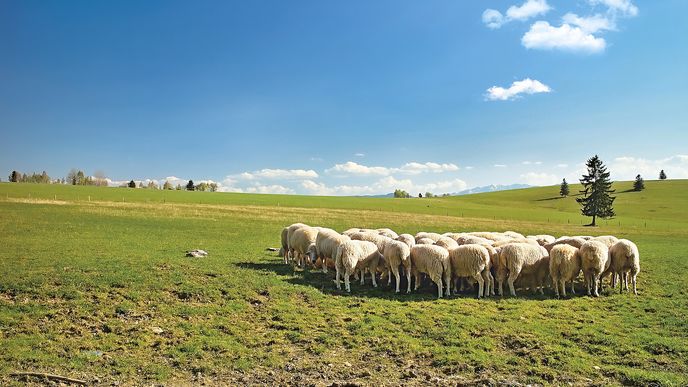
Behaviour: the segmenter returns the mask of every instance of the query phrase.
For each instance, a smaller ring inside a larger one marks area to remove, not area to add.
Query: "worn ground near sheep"
[[[579,216],[574,198],[557,199],[558,186],[440,199],[325,198],[272,195],[255,195],[0,183],[0,385],[22,385],[24,380],[9,375],[16,371],[49,372],[103,384],[186,384],[197,381],[212,384],[329,384],[347,382],[365,385],[462,383],[688,385],[688,243],[688,181],[648,181],[646,192],[628,192],[631,183],[618,183],[617,218],[593,229],[581,226],[587,219]],[[295,272],[265,247],[278,246],[281,226],[297,221],[340,229],[352,227],[390,227],[399,232],[489,230],[555,234],[611,234],[635,240],[642,254],[638,296],[606,292],[598,299],[580,296],[555,301],[551,294],[475,300],[470,293],[438,301],[431,285],[409,296],[353,283],[351,296],[335,290],[330,277],[317,272]],[[184,251],[195,247],[211,252],[204,259],[183,258]]]

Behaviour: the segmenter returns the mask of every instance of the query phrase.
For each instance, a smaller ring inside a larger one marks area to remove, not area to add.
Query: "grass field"
[[[629,192],[631,182],[617,183],[616,218],[593,228],[581,226],[589,220],[580,216],[574,198],[557,199],[558,186],[436,199],[384,199],[258,195],[0,183],[0,385],[21,384],[12,371],[48,372],[79,378],[93,383],[154,384],[185,384],[204,381],[215,384],[324,384],[347,382],[363,384],[417,384],[496,383],[666,385],[688,385],[688,243],[688,180],[647,181],[645,192]],[[352,227],[390,227],[398,232],[487,230],[566,235],[612,234],[634,240],[639,245],[642,267],[638,282],[639,296],[606,292],[598,299],[580,296],[555,301],[550,293],[478,300],[468,294],[438,301],[431,285],[411,295],[354,284],[350,295],[335,291],[330,277],[318,272],[295,272],[265,247],[278,246],[281,227],[297,221],[340,229]],[[210,256],[202,259],[183,258],[185,249],[208,249]]]

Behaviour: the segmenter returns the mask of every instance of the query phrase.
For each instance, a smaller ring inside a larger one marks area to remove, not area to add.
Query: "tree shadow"
[[[626,193],[641,192],[642,191],[637,191],[631,188],[632,189],[623,190],[625,191],[619,191],[615,193],[619,194]]]
[[[550,201],[555,200],[564,199],[564,197],[558,196],[556,197],[554,197],[546,198],[533,200],[536,201]]]
[[[351,293],[346,292],[342,282],[342,290],[337,290],[334,282],[335,270],[328,270],[328,274],[316,269],[294,270],[292,266],[279,261],[273,262],[245,262],[235,263],[236,267],[275,274],[285,278],[281,279],[286,283],[314,288],[326,295],[360,298],[372,298],[408,302],[431,301],[437,299],[437,286],[428,279],[424,280],[418,290],[412,290],[411,293],[406,293],[407,283],[405,276],[401,275],[400,286],[400,293],[395,293],[395,279],[393,278],[389,286],[386,279],[377,281],[378,287],[374,288],[369,274],[366,275],[365,284],[360,286],[360,281],[354,280],[353,275],[350,280]],[[497,303],[501,301],[515,298],[523,300],[540,301],[555,299],[553,289],[546,289],[544,295],[534,293],[530,290],[517,287],[517,297],[511,297],[508,293],[508,286],[504,283],[505,294],[502,298],[498,295],[484,298],[484,302],[493,302]],[[452,294],[448,299],[476,298],[477,290],[467,290],[457,294]],[[572,297],[567,297],[560,300],[565,300]]]

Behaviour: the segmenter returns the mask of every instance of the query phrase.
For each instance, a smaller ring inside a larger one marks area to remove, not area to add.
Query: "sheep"
[[[317,255],[316,250],[316,240],[319,230],[313,227],[305,226],[296,229],[294,232],[290,233],[289,246],[289,250],[297,265],[301,267],[305,267],[305,259],[306,255],[314,264]]]
[[[544,248],[549,252],[555,246],[561,244],[567,244],[577,248],[580,248],[585,242],[585,240],[581,238],[577,237],[563,237],[565,238],[560,238],[551,243],[544,245]]]
[[[459,237],[460,237],[466,234],[463,233],[447,232],[441,235],[444,237],[448,237],[451,238],[455,240]]]
[[[399,266],[403,264],[407,280],[407,293],[411,293],[411,271],[410,248],[406,243],[395,240],[391,240],[386,243],[383,253],[384,258],[388,267],[388,271],[390,269],[396,280],[396,293],[400,293],[400,281]],[[388,278],[391,280],[391,274]]]
[[[340,279],[343,273],[346,292],[350,292],[350,275],[356,271],[360,271],[361,285],[364,285],[365,269],[368,269],[373,274],[372,279],[373,286],[377,287],[375,276],[375,267],[377,267],[382,256],[374,243],[368,241],[350,240],[339,245],[335,257],[336,276],[335,278],[336,288],[341,290],[341,284]]]
[[[537,235],[530,235],[525,238],[530,239],[537,241],[541,246],[545,246],[547,244],[555,242],[556,238],[553,236],[544,234],[541,234]]]
[[[489,244],[491,245],[495,241],[488,239],[471,235],[464,235],[456,238],[456,242],[460,245],[471,244]]]
[[[496,248],[515,243],[525,243],[530,244],[536,246],[540,246],[540,245],[536,240],[525,238],[521,238],[523,239],[508,239],[492,242],[492,246]]]
[[[358,232],[349,236],[353,240],[358,240],[369,241],[374,243],[378,246],[378,250],[382,253],[384,249],[385,244],[391,239],[385,236],[376,233],[370,232]]]
[[[496,271],[493,276],[492,272],[497,270],[499,261],[499,255],[500,249],[496,248],[489,244],[479,244],[487,249],[490,256],[490,260],[487,274],[489,280],[488,284],[488,288],[490,295],[495,296],[494,283],[494,279],[496,275]]]
[[[344,242],[350,240],[349,236],[340,234],[333,230],[329,229],[323,229],[318,232],[316,239],[316,248],[317,256],[321,261],[323,273],[327,273],[327,259],[333,259],[336,253],[338,246]]]
[[[412,235],[408,234],[401,234],[396,240],[400,241],[408,245],[409,248],[413,247],[416,244],[415,239]]]
[[[534,291],[539,285],[541,294],[543,291],[543,276],[541,272],[546,269],[543,267],[548,258],[547,252],[541,246],[537,246],[527,243],[515,243],[508,244],[500,248],[499,265],[497,279],[500,297],[503,293],[502,284],[508,272],[508,283],[511,295],[516,296],[514,287],[514,283],[521,274],[528,275],[533,275],[535,283],[533,289]]]
[[[395,232],[392,230],[388,228],[381,228],[376,230],[378,234],[385,236],[389,238],[394,239],[398,238],[399,235]]]
[[[485,247],[476,244],[458,246],[449,251],[449,258],[451,266],[451,272],[454,277],[470,277],[475,279],[478,283],[478,299],[482,296],[489,296],[489,281],[490,256],[488,251]]]
[[[565,285],[567,281],[571,283],[571,293],[575,295],[574,282],[581,270],[581,259],[578,248],[565,244],[561,244],[553,247],[550,252],[549,270],[553,285],[557,299],[560,295],[566,297]]]
[[[608,257],[609,251],[606,245],[600,241],[589,240],[582,244],[579,250],[579,253],[581,257],[581,263],[587,287],[587,294],[599,297],[598,287],[601,274],[608,268],[610,263]]]
[[[288,259],[287,261],[286,253],[288,250],[288,227],[284,227],[281,232],[281,247],[279,251],[279,256],[282,256],[284,259],[284,263],[288,265]]]
[[[424,273],[428,275],[433,282],[438,286],[438,298],[442,298],[443,294],[443,279],[446,284],[446,296],[450,296],[451,269],[449,259],[449,252],[445,249],[441,247],[432,245],[425,245],[423,244],[412,247],[410,252],[411,266],[411,270],[415,278],[415,285],[414,290],[418,289],[420,285],[420,273]]]
[[[418,232],[415,236],[416,242],[417,244],[420,239],[424,238],[428,238],[432,240],[434,242],[433,243],[440,239],[443,236],[438,233],[428,232]]]
[[[604,235],[606,236],[598,236],[591,239],[592,240],[594,240],[599,241],[603,243],[609,248],[611,248],[619,239],[614,236],[608,235]]]
[[[617,274],[619,276],[620,286],[620,292],[623,292],[624,286],[628,292],[628,274],[630,273],[631,281],[633,288],[633,293],[637,295],[636,281],[637,275],[640,271],[639,252],[637,246],[631,241],[625,239],[621,239],[609,249],[610,267],[608,270],[612,275],[612,287],[615,287]]]
[[[350,235],[356,233],[361,232],[361,229],[359,228],[350,228],[340,233],[343,235],[352,236]]]
[[[421,245],[425,244],[430,245],[434,245],[435,241],[433,239],[429,238],[419,238],[421,239],[416,239],[416,245]]]
[[[448,250],[450,250],[454,248],[459,247],[458,243],[453,239],[448,237],[441,237],[439,240],[434,243],[436,245],[444,248]]]
[[[494,242],[497,241],[508,239],[512,239],[512,238],[504,235],[504,234],[496,232],[471,232],[466,234],[486,239]]]
[[[290,241],[294,232],[300,228],[305,227],[309,227],[308,225],[301,223],[295,223],[287,227],[287,236],[286,234],[287,247],[284,253],[284,260],[285,264],[289,264],[290,255],[292,259],[295,257],[291,256],[293,250],[290,246]]]
[[[502,232],[501,234],[507,237],[514,239],[525,239],[525,236],[519,233],[512,231],[504,231],[506,232]]]

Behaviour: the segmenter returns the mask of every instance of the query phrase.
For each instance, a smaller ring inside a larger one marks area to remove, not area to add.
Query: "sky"
[[[88,1],[51,2],[26,0],[0,2],[0,172],[16,170],[27,173],[46,170],[51,177],[64,177],[73,167],[91,174],[101,171],[116,184],[127,180],[216,181],[223,191],[328,195],[384,194],[395,191],[446,193],[482,185],[523,183],[534,185],[558,184],[563,178],[576,183],[586,159],[598,153],[616,180],[631,180],[639,173],[652,180],[664,168],[669,178],[688,178],[688,3],[684,0],[643,1],[639,0],[384,1],[125,1],[110,2]]]

